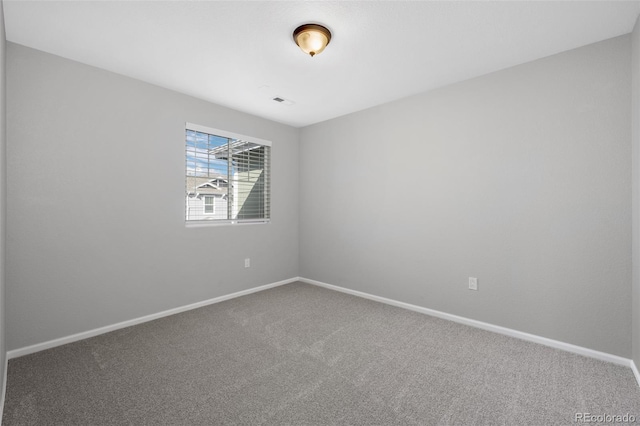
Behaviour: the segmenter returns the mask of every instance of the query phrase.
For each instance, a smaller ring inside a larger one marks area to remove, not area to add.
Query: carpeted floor
[[[640,390],[630,369],[306,284],[294,283],[88,339],[9,361],[3,425],[282,425],[454,425],[573,424],[576,413],[635,415],[640,423]]]

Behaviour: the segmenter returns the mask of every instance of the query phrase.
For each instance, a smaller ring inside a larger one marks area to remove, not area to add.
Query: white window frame
[[[187,122],[185,124],[185,132],[188,130],[219,136],[230,139],[236,139],[260,145],[271,147],[272,141],[227,131]],[[185,227],[191,227],[216,226],[227,225],[260,224],[266,224],[271,222],[270,213],[268,218],[252,219],[234,219],[202,220],[185,220]],[[231,182],[227,175],[227,183],[229,190],[231,187]],[[269,203],[271,195],[271,190],[269,187]],[[269,159],[269,175],[271,166]],[[215,199],[214,201],[214,212],[215,210]],[[185,143],[184,138],[182,143]]]
[[[203,200],[204,214],[206,215],[211,214],[215,214],[215,197],[212,195],[205,195],[203,196]],[[207,204],[207,199],[211,199],[211,204]],[[211,211],[209,212],[207,211],[207,207],[211,207]]]

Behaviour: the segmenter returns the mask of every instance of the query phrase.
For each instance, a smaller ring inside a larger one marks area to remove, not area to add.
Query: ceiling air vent
[[[294,104],[295,102],[292,101],[287,99],[276,96],[277,97],[272,98],[272,100],[277,102],[283,105],[285,105],[289,106]]]

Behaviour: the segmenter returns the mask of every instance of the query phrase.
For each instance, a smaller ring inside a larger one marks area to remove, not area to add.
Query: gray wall
[[[4,377],[5,373],[4,369],[6,352],[5,341],[5,277],[6,273],[5,262],[6,216],[6,111],[6,41],[3,4],[0,0],[0,373],[0,377]]]
[[[7,184],[7,350],[15,349],[264,284],[298,276],[298,130],[42,52],[8,42],[7,53]],[[184,125],[186,121],[272,141],[272,222],[267,225],[254,225],[184,228]],[[251,268],[244,269],[244,257],[251,257]]]
[[[302,129],[288,127],[12,43],[7,43],[7,290],[7,350],[11,350],[299,275],[627,357],[632,355],[631,244],[631,37],[623,36]],[[184,121],[273,140],[272,224],[266,225],[184,228]],[[634,358],[638,363],[639,297],[638,275],[634,275]],[[467,291],[467,277],[479,276],[479,292]],[[634,83],[639,75],[638,56],[634,56]],[[243,268],[244,257],[252,257],[252,268]],[[633,99],[637,108],[640,98],[636,83]],[[638,218],[638,198],[634,198],[634,220]],[[640,145],[635,131],[634,149]]]
[[[305,128],[301,130],[300,235],[300,270],[301,276],[482,321],[626,357],[631,357],[631,247],[630,38],[626,35]],[[479,292],[467,290],[469,276],[479,277]]]
[[[632,255],[633,274],[632,285],[632,329],[633,359],[636,365],[640,367],[640,117],[640,18],[639,16],[632,33],[632,146],[632,177],[632,219],[633,227],[632,236],[633,246]]]

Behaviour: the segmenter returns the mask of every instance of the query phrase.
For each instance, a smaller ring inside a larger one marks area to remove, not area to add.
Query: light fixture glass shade
[[[331,39],[331,34],[329,30],[323,26],[315,24],[307,24],[299,27],[294,31],[293,36],[296,43],[302,51],[308,54],[312,57],[322,52],[329,43]]]

